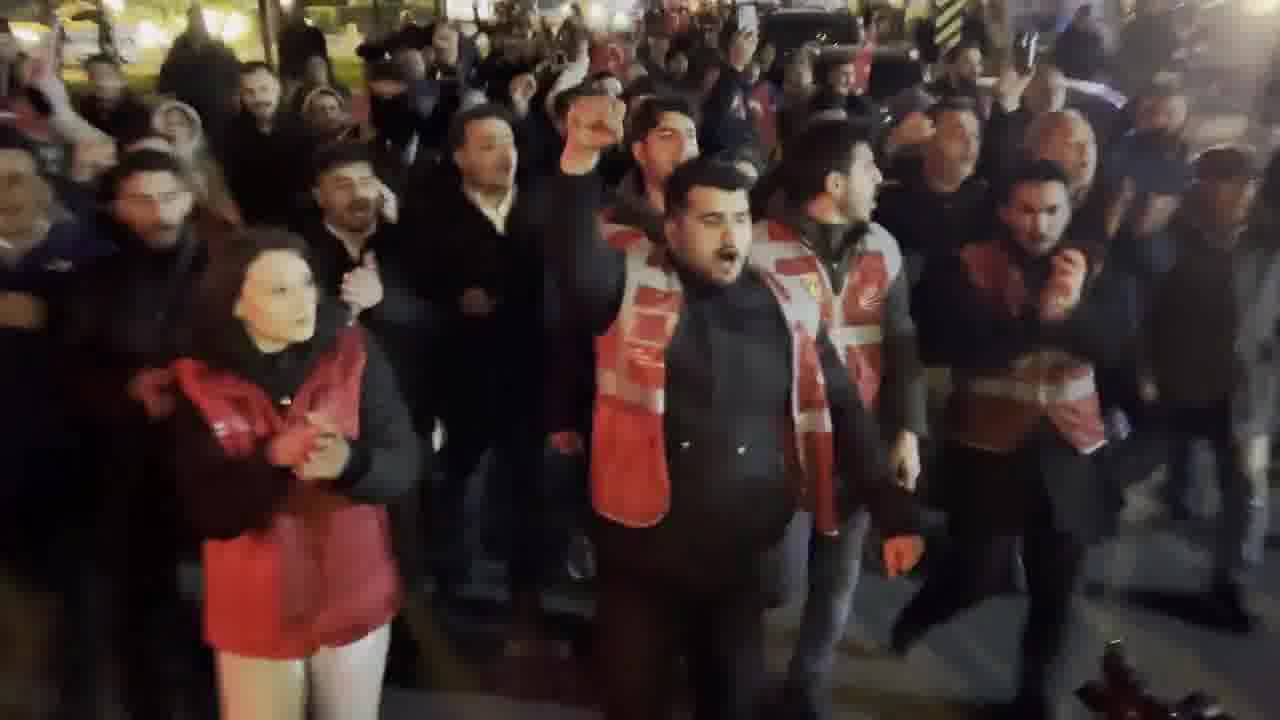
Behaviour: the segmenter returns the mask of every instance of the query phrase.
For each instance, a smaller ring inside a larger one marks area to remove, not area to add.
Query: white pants
[[[297,660],[280,660],[246,657],[227,652],[216,653],[221,702],[221,720],[306,720],[308,705],[315,720],[377,720],[386,658],[390,642],[390,625],[385,625],[349,645],[332,648],[323,648],[308,658]]]

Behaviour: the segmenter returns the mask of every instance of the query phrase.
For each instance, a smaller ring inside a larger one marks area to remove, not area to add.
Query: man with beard
[[[910,289],[897,243],[881,226],[870,222],[876,191],[882,179],[873,157],[870,128],[838,120],[817,122],[795,140],[784,170],[787,210],[779,217],[757,225],[752,250],[755,261],[781,275],[795,277],[806,283],[829,314],[831,337],[864,406],[880,413],[882,428],[892,443],[889,461],[897,482],[912,491],[920,471],[920,440],[927,426],[926,391],[909,304]],[[850,616],[870,521],[867,511],[855,513],[836,539],[808,532],[808,581],[805,608],[783,695],[788,718],[830,718],[829,683],[836,650]]]
[[[65,378],[59,374],[56,338],[61,307],[80,269],[111,252],[111,244],[102,242],[59,201],[49,180],[41,175],[35,149],[13,128],[0,127],[0,182],[6,190],[0,206],[0,395],[10,407],[23,409],[0,418],[0,461],[6,479],[0,485],[0,576],[10,590],[5,595],[22,605],[8,610],[5,631],[18,649],[21,637],[33,637],[43,646],[68,649],[56,658],[65,718],[91,716],[98,707],[88,699],[94,658],[75,648],[87,648],[101,628],[88,621],[80,605],[89,597],[84,585],[87,548],[94,542],[87,532],[97,506],[84,490],[87,484],[74,480],[84,468],[74,464],[77,435],[67,421],[73,397],[66,393]],[[63,608],[51,629],[37,620],[50,592],[57,596]],[[14,677],[11,682],[43,682],[46,678]]]
[[[730,164],[699,158],[679,167],[667,182],[663,246],[640,239],[621,252],[603,241],[596,215],[602,196],[595,170],[602,150],[622,140],[623,105],[606,97],[579,98],[569,115],[569,140],[551,189],[566,209],[550,222],[566,301],[580,306],[597,338],[597,398],[592,441],[592,490],[601,583],[596,618],[606,719],[659,720],[673,716],[675,668],[688,661],[694,717],[755,717],[764,677],[763,614],[776,585],[781,540],[798,507],[797,490],[812,502],[819,531],[830,534],[853,510],[867,506],[886,536],[885,559],[890,575],[910,569],[920,551],[909,494],[894,484],[874,422],[859,401],[822,326],[820,307],[801,283],[747,265],[752,237],[746,179]],[[831,472],[836,466],[853,482],[837,493]]]
[[[874,106],[870,99],[859,92],[858,49],[835,48],[827,50],[818,56],[814,73],[818,80],[820,88],[817,95],[812,101],[813,107],[827,109],[838,107],[843,108],[849,118],[870,119],[874,111]]]
[[[660,96],[648,100],[642,104],[631,121],[627,146],[636,167],[621,181],[614,194],[614,203],[605,213],[606,223],[641,230],[654,242],[660,241],[665,205],[665,182],[678,166],[700,154],[693,110],[684,99],[672,96]]]
[[[187,222],[195,202],[182,168],[173,156],[148,149],[128,154],[102,179],[98,227],[121,250],[83,274],[67,312],[63,339],[71,384],[80,400],[76,408],[87,453],[94,467],[88,482],[103,494],[99,499],[103,524],[95,555],[109,583],[109,617],[100,621],[123,669],[123,700],[133,718],[169,718],[193,677],[191,654],[199,645],[193,610],[178,598],[177,566],[180,555],[193,549],[177,529],[177,509],[166,438],[155,426],[172,412],[173,398],[163,391],[169,379],[162,371],[181,349],[186,332],[186,302],[207,257]]]
[[[988,182],[974,175],[981,147],[981,126],[974,103],[961,98],[938,102],[929,112],[936,130],[924,147],[920,158],[905,158],[899,164],[901,174],[897,181],[886,185],[878,200],[875,220],[897,239],[905,255],[908,275],[914,282],[928,257],[949,252],[976,237],[990,216]]]
[[[1066,176],[1054,162],[1034,161],[1014,172],[998,196],[1001,225],[988,240],[965,245],[957,253],[938,257],[927,266],[913,303],[924,358],[951,367],[953,391],[948,399],[941,502],[948,515],[949,551],[894,623],[892,649],[904,654],[928,632],[1000,589],[1011,539],[1021,537],[1030,605],[1022,636],[1017,695],[1006,716],[1020,720],[1044,720],[1056,716],[1057,692],[1053,674],[1067,642],[1074,594],[1087,546],[1104,536],[1119,499],[1119,490],[1101,481],[1092,455],[1107,443],[1094,379],[1096,367],[1120,367],[1132,362],[1131,347],[1110,308],[1097,302],[1087,288],[1088,261],[1082,251],[1060,245],[1071,215]]]
[[[435,311],[427,299],[431,288],[422,279],[421,250],[398,221],[397,198],[375,174],[367,146],[343,143],[315,154],[312,195],[319,211],[305,218],[296,230],[307,241],[311,269],[319,289],[347,305],[351,320],[363,323],[386,351],[423,448],[421,470],[412,490],[390,506],[399,568],[408,588],[407,607],[411,612],[421,608],[418,592],[426,579],[425,532],[426,495],[433,469],[431,441],[436,424],[437,406],[433,385],[436,379],[433,370],[439,330]],[[407,627],[398,621],[393,627],[393,658],[404,658],[400,651],[412,645],[402,643]]]
[[[451,352],[439,377],[444,393],[442,409],[447,441],[443,452],[444,484],[434,502],[439,534],[437,580],[444,602],[455,599],[469,572],[474,550],[476,524],[465,514],[470,480],[486,450],[493,447],[493,490],[513,511],[503,524],[509,584],[518,633],[532,628],[540,612],[540,592],[545,582],[544,535],[540,528],[539,468],[543,444],[540,389],[543,382],[543,263],[538,221],[537,195],[515,183],[518,158],[510,116],[503,107],[483,104],[457,115],[449,133],[451,156],[459,180],[442,189],[425,221],[451,231],[435,238],[428,267],[433,271],[432,287]]]
[[[86,60],[84,66],[90,81],[88,92],[79,98],[75,108],[78,114],[106,134],[116,138],[149,126],[150,112],[132,93],[128,88],[119,63],[112,55],[97,55]]]
[[[246,224],[288,225],[299,206],[299,196],[305,185],[305,163],[299,160],[305,157],[306,144],[301,134],[288,127],[279,111],[281,88],[279,81],[269,66],[258,61],[242,65],[240,93],[241,112],[232,126],[221,157],[229,188],[240,209]]]

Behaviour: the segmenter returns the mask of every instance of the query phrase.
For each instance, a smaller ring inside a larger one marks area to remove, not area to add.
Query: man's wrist
[[[600,155],[600,151],[581,148],[571,144],[566,146],[561,156],[560,165],[561,171],[567,175],[580,176],[589,174],[596,168]]]

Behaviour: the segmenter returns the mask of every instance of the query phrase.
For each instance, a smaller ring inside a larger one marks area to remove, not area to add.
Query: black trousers
[[[981,505],[1002,502],[1000,497],[980,493],[969,502],[953,504],[949,518],[949,541],[946,556],[931,564],[925,583],[901,613],[894,627],[895,640],[913,641],[932,629],[979,603],[1006,584],[1009,550],[1014,539],[1021,538],[1030,609],[1021,635],[1018,695],[1027,698],[1048,698],[1053,692],[1053,672],[1066,647],[1076,588],[1080,580],[1086,546],[1078,537],[1057,527],[1035,451],[1001,457],[977,451],[961,450],[948,453],[948,481],[971,489],[993,475],[1002,474],[1017,477],[1025,484],[1018,500],[1023,504],[1023,523],[993,522]]]
[[[605,720],[664,720],[672,717],[679,692],[681,660],[686,663],[694,720],[752,720],[759,717],[766,676],[764,658],[764,618],[766,598],[752,588],[739,586],[712,591],[687,590],[653,578],[608,576],[602,579],[596,613],[597,665],[604,698]]]

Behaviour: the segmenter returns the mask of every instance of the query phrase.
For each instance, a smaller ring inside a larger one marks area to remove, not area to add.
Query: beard
[[[374,202],[359,200],[354,202],[343,211],[338,218],[338,225],[344,230],[355,233],[367,232],[373,228],[377,217],[377,209]]]

